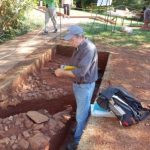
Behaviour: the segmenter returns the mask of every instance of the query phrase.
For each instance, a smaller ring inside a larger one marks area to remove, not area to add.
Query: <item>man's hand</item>
[[[47,9],[45,6],[39,6],[38,9],[39,7],[40,11],[44,12],[45,13]]]
[[[76,76],[71,72],[73,71],[67,71],[63,69],[59,68],[55,70],[55,75],[58,77],[64,77],[75,78]]]
[[[55,75],[58,77],[64,76],[63,75],[64,70],[59,68],[55,70]]]

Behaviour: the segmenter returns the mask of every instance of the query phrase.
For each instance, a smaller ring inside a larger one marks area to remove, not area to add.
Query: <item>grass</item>
[[[124,47],[137,48],[142,45],[145,44],[150,44],[150,32],[145,31],[141,30],[138,28],[133,30],[132,34],[126,33],[121,31],[122,27],[121,26],[117,26],[115,27],[111,25],[101,24],[103,23],[94,22],[96,23],[91,23],[87,25],[88,24],[81,24],[81,25],[84,29],[86,33],[86,36],[91,39],[95,41],[99,40],[100,41],[103,43],[115,46]]]

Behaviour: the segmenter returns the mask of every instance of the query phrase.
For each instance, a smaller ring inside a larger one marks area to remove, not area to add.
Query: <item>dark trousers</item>
[[[64,4],[63,6],[64,10],[64,14],[69,16],[70,14],[70,5],[68,4]]]

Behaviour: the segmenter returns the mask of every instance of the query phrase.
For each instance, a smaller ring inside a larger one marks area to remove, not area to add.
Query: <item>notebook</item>
[[[95,104],[91,104],[91,116],[100,117],[116,117],[113,113],[113,112],[103,109],[105,108],[99,107],[101,106],[96,103],[98,102],[93,103]]]

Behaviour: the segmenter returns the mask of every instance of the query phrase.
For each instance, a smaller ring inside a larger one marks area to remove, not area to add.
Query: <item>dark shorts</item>
[[[146,9],[144,12],[144,21],[150,21],[150,9]]]

